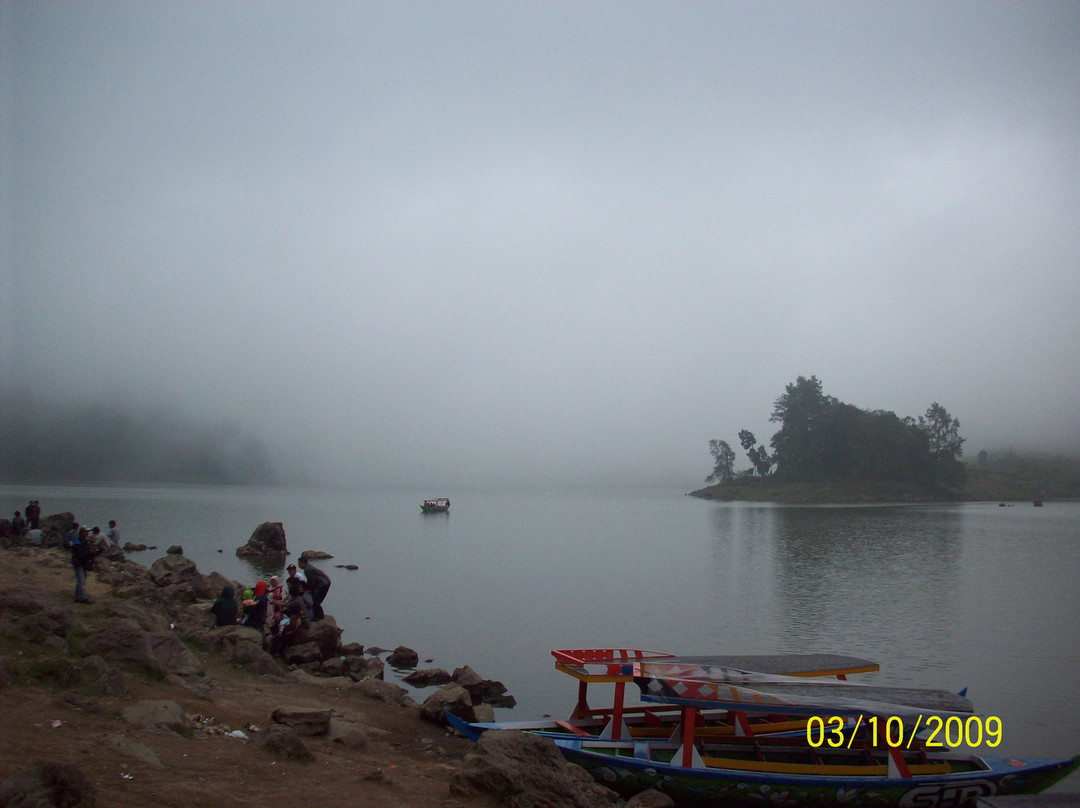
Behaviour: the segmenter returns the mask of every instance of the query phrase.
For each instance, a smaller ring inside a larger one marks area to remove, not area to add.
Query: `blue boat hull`
[[[1028,760],[981,758],[987,765],[986,770],[947,774],[915,776],[908,778],[833,776],[763,773],[722,769],[693,769],[647,760],[616,756],[586,749],[578,739],[555,738],[555,742],[568,760],[585,768],[599,782],[626,797],[654,787],[667,794],[680,805],[708,806],[714,808],[737,806],[762,806],[763,802],[784,806],[877,806],[881,808],[960,808],[973,805],[977,798],[999,795],[1036,793],[1050,786],[1080,766],[1080,757],[1056,760]]]

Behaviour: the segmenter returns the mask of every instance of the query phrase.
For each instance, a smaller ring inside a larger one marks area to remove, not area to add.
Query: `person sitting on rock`
[[[301,556],[299,563],[307,582],[307,590],[311,596],[312,612],[312,620],[317,621],[322,620],[325,615],[322,607],[322,603],[326,596],[331,585],[330,577],[322,570],[314,566],[310,565],[306,557]]]
[[[11,521],[11,535],[15,537],[21,537],[26,532],[27,524],[20,511],[16,510],[13,518]]]
[[[267,593],[269,610],[269,629],[271,634],[276,635],[288,598],[284,585],[280,581],[279,576],[271,576]]]
[[[234,588],[230,585],[225,585],[221,593],[210,608],[209,612],[215,615],[215,626],[222,626],[235,625],[237,621],[238,606],[234,596]]]
[[[95,526],[90,530],[90,539],[92,543],[99,552],[104,552],[108,547],[107,540],[99,527]]]
[[[301,644],[307,641],[306,626],[302,605],[295,601],[289,603],[281,620],[278,635],[271,641],[270,653],[277,656],[283,656],[286,649],[293,646]]]
[[[250,598],[245,598],[242,604],[243,616],[241,620],[242,625],[262,631],[265,624],[268,604],[266,582],[258,581],[255,585]]]
[[[120,546],[120,533],[117,527],[117,524],[115,520],[110,520],[108,523],[109,530],[106,532],[106,536],[110,543],[116,546]]]

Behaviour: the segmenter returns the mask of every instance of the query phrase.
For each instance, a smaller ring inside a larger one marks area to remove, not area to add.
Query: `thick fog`
[[[960,420],[968,453],[999,447],[1080,449],[1080,4],[1073,2],[835,3],[306,3],[278,2],[28,3],[0,1],[0,391],[21,384],[52,399],[102,401],[238,425],[263,440],[277,465],[346,484],[462,485],[628,483],[697,487],[712,468],[707,442],[749,428],[767,442],[772,402],[796,376],[818,375],[826,393],[858,406],[916,416],[937,400]]]

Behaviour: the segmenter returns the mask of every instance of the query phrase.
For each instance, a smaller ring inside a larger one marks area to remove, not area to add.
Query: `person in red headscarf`
[[[241,621],[242,625],[262,631],[266,621],[268,603],[266,582],[260,580],[255,584],[252,597],[244,600],[242,604],[243,616]]]

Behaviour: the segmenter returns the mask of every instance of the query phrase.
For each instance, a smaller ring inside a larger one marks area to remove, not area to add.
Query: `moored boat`
[[[420,506],[423,513],[448,513],[450,508],[450,500],[446,498],[425,499]]]
[[[667,794],[680,805],[727,806],[774,804],[784,805],[875,806],[903,808],[962,808],[985,796],[1039,793],[1080,766],[1080,757],[1057,759],[998,758],[952,752],[928,754],[924,752],[904,753],[907,775],[898,775],[890,764],[890,751],[846,750],[819,752],[799,743],[789,749],[773,748],[763,755],[741,749],[709,749],[690,766],[681,765],[680,752],[671,745],[646,742],[618,742],[562,736],[551,738],[567,759],[589,771],[597,781],[627,797],[653,787]]]
[[[682,657],[654,652],[596,649],[584,651],[554,651],[556,667],[579,679],[579,702],[568,721],[479,724],[468,724],[447,713],[450,724],[476,741],[486,729],[523,729],[551,739],[567,759],[585,768],[601,783],[627,797],[655,787],[680,804],[722,808],[773,803],[786,806],[877,806],[881,808],[971,808],[979,797],[1038,793],[1080,767],[1080,757],[1049,759],[994,758],[950,747],[918,733],[920,727],[963,725],[989,728],[963,694],[940,690],[855,684],[806,678],[877,669],[877,664],[838,656],[832,665],[781,657],[737,659],[742,666],[764,668],[763,672],[722,665],[737,658]],[[801,731],[760,733],[750,719],[769,721],[779,716],[820,722],[816,740],[805,722]],[[593,711],[585,700],[587,685],[598,681],[616,684],[616,697],[610,710]],[[656,720],[652,710],[677,709],[677,721],[664,715],[666,737],[650,737],[634,722],[638,715]],[[735,717],[736,734],[724,736],[703,733],[704,716]],[[632,682],[641,688],[643,707],[628,707],[623,703],[625,684]],[[605,727],[598,737],[594,731],[603,720]]]
[[[671,653],[634,649],[567,649],[552,651],[556,669],[578,681],[578,700],[567,718],[473,723],[455,727],[474,740],[487,729],[516,729],[529,732],[562,733],[584,737],[669,739],[681,724],[682,712],[678,705],[658,704],[626,705],[626,686],[634,682],[643,665],[670,663],[685,666],[724,666],[741,665],[765,672],[760,675],[783,674],[800,678],[817,677],[845,677],[852,674],[879,670],[878,664],[862,658],[832,654],[722,656],[677,656]],[[702,740],[753,734],[757,735],[806,731],[806,716],[790,716],[779,710],[772,714],[760,712],[753,715],[721,708],[699,711],[695,718],[695,738]],[[589,686],[613,684],[614,694],[609,706],[593,707],[589,705]]]

